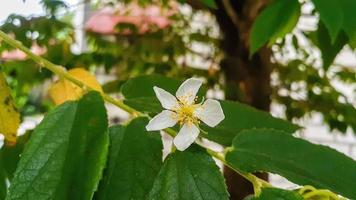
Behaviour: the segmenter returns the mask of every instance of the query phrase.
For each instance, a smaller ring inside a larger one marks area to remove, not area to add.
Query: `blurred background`
[[[343,36],[337,37],[337,43],[332,44],[323,24],[319,23],[319,16],[311,2],[307,0],[301,1],[301,15],[293,32],[277,40],[276,44],[263,48],[252,57],[248,55],[248,36],[253,22],[258,12],[266,6],[265,1],[255,1],[252,6],[246,1],[240,1],[241,5],[227,1],[157,1],[143,0],[133,1],[57,0],[0,0],[0,29],[10,34],[37,54],[42,56],[56,64],[62,65],[69,69],[76,67],[83,67],[95,73],[105,92],[119,98],[120,85],[128,79],[142,74],[161,74],[179,79],[183,79],[194,76],[203,77],[209,89],[208,96],[219,99],[237,100],[251,105],[262,110],[269,111],[275,116],[290,120],[304,127],[297,135],[315,143],[328,145],[349,156],[356,159],[356,62],[356,56],[352,47],[343,42]],[[0,56],[3,71],[9,75],[9,82],[23,118],[19,134],[31,129],[42,119],[43,114],[54,106],[48,95],[49,84],[58,78],[45,69],[41,69],[21,52],[1,43]],[[107,104],[112,123],[118,123],[127,117],[124,112]],[[277,186],[287,188],[294,187],[288,181],[276,175],[270,175],[270,181]],[[241,16],[234,17],[234,11]]]

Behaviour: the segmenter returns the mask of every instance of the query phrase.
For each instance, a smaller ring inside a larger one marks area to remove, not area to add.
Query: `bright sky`
[[[44,12],[41,5],[39,4],[39,0],[24,0],[26,1],[20,0],[0,0],[0,21],[2,21],[6,19],[10,14],[14,13],[28,16],[31,15],[39,15],[43,13]]]

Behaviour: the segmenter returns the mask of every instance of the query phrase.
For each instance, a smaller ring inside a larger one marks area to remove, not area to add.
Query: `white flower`
[[[151,119],[146,127],[148,131],[162,130],[169,127],[173,127],[178,122],[182,127],[173,141],[178,150],[182,151],[189,147],[194,142],[198,136],[200,131],[198,127],[200,120],[209,126],[213,127],[220,123],[225,117],[219,101],[208,99],[203,104],[194,104],[197,98],[196,95],[202,84],[201,80],[195,78],[191,78],[182,83],[182,84],[178,89],[176,93],[176,97],[164,90],[156,86],[153,88],[159,101],[164,109],[166,109]]]

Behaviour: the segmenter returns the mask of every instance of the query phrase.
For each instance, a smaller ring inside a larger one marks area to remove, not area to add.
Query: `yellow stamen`
[[[178,121],[180,125],[182,125],[186,123],[191,124],[198,124],[199,122],[198,118],[194,115],[194,112],[199,105],[198,104],[194,104],[195,100],[194,100],[193,104],[190,105],[186,100],[188,99],[188,96],[180,98],[179,99],[179,105],[176,106],[173,110],[175,113],[173,117],[174,118]]]

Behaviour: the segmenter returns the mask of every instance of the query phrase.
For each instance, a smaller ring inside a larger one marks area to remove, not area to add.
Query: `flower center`
[[[198,118],[194,115],[194,112],[198,105],[199,104],[194,104],[190,105],[184,102],[180,101],[178,106],[174,109],[172,110],[176,113],[175,114],[174,118],[178,121],[180,125],[182,125],[186,123],[191,124],[195,124],[199,123],[199,122]]]

